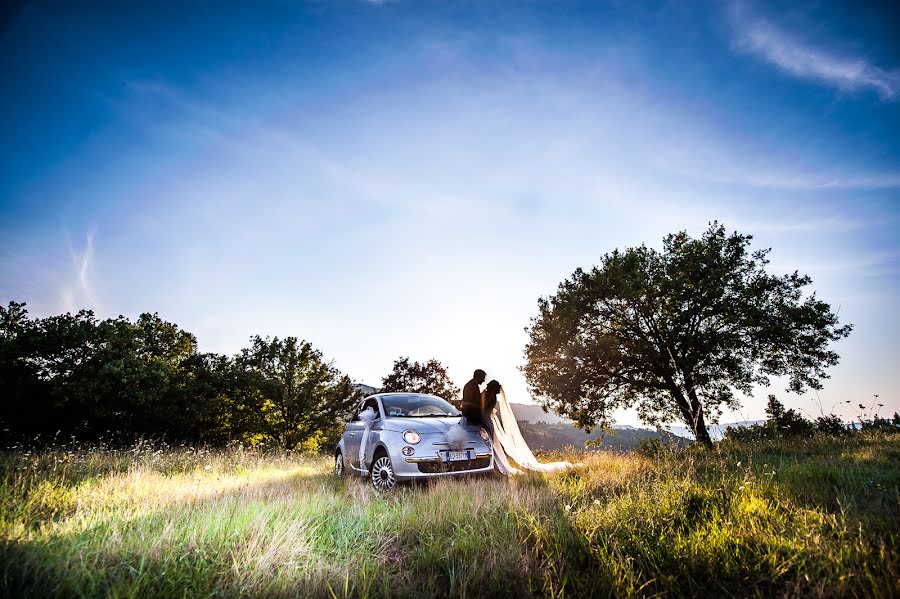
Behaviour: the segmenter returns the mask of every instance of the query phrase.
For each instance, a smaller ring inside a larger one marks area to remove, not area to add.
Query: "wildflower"
[[[206,465],[203,469],[207,471],[210,470],[211,466],[210,465]]]

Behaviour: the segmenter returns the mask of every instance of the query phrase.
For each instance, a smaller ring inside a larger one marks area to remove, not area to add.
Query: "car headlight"
[[[411,444],[416,444],[420,442],[421,438],[420,434],[416,431],[412,430],[407,430],[403,432],[402,436],[405,442]]]
[[[487,431],[483,428],[480,428],[479,430],[481,438],[485,441],[488,442],[490,441],[490,436]]]

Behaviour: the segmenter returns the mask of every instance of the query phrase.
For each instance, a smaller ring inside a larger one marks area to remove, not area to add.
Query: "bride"
[[[482,421],[487,423],[489,418],[490,425],[485,427],[491,435],[495,467],[502,475],[514,475],[522,473],[523,469],[544,472],[549,472],[572,467],[572,463],[563,461],[547,463],[538,462],[522,436],[516,419],[500,383],[495,380],[491,380],[482,394],[483,417]],[[522,469],[510,465],[509,457],[515,461]]]

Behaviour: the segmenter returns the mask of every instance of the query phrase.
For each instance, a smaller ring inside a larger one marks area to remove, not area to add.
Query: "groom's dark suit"
[[[474,377],[464,386],[463,393],[462,408],[461,410],[466,419],[470,424],[483,425],[483,407],[481,404],[481,393],[479,388],[479,384]]]

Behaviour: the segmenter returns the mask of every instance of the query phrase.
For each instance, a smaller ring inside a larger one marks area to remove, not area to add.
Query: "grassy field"
[[[407,488],[381,498],[363,481],[333,479],[330,458],[231,450],[137,447],[130,451],[60,449],[39,452],[7,451],[0,455],[0,594],[7,596],[316,596],[320,597],[519,596],[852,596],[885,597],[898,595],[898,533],[900,529],[900,435],[879,433],[839,440],[827,439],[659,452],[655,455],[567,454],[584,465],[571,472],[506,479],[449,480]]]

